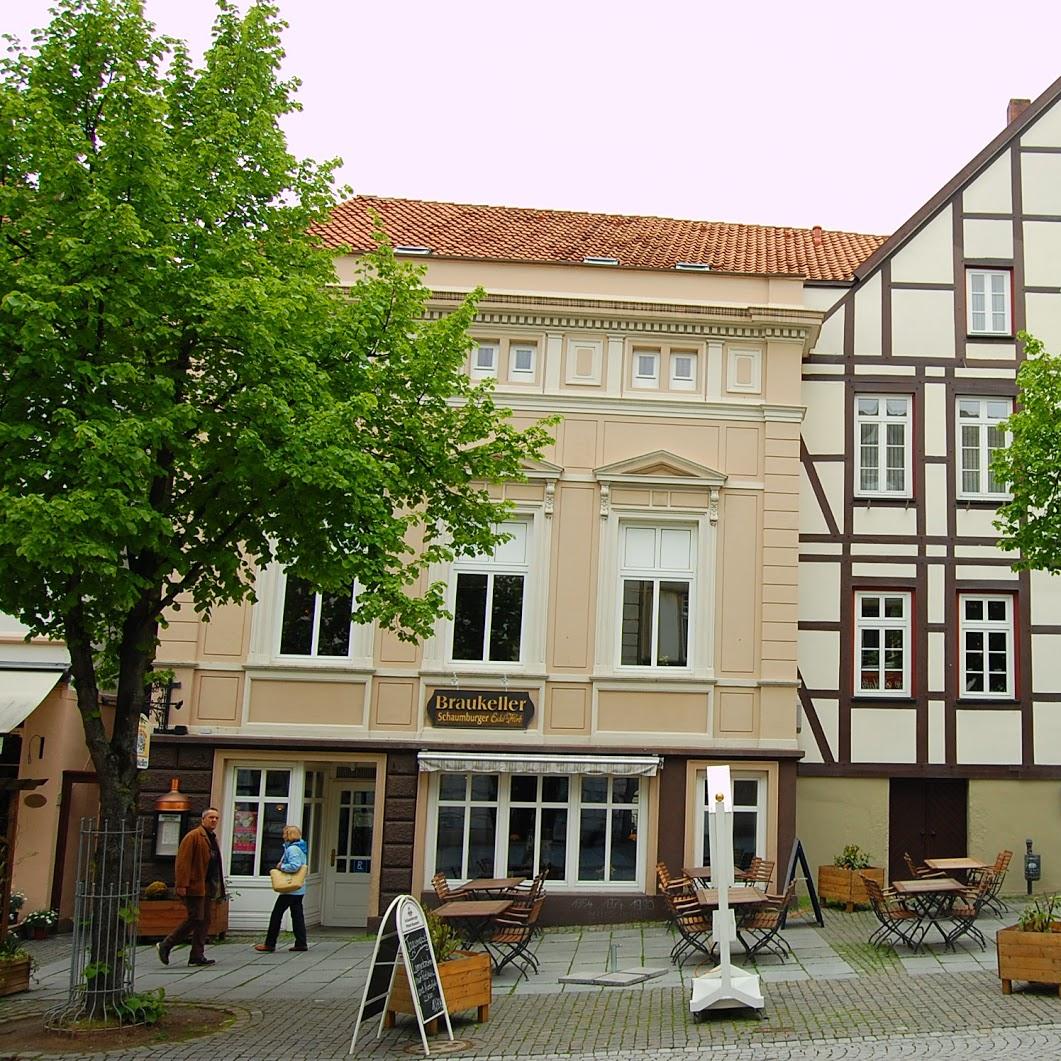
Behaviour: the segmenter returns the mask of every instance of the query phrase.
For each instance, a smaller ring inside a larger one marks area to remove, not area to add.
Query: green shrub
[[[1028,932],[1051,932],[1054,921],[1061,920],[1061,895],[1054,894],[1035,898],[1033,903],[1022,911],[1018,919],[1018,926],[1020,930]]]
[[[430,939],[437,963],[441,963],[449,959],[456,952],[461,949],[462,941],[456,932],[447,923],[430,912],[426,912],[426,918]]]
[[[852,870],[858,870],[870,867],[872,863],[869,855],[856,844],[847,844],[841,854],[835,857],[834,862],[835,866]]]

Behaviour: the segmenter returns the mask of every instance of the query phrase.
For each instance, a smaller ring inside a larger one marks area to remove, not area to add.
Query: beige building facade
[[[350,601],[321,598],[273,567],[259,573],[256,604],[217,610],[207,625],[186,608],[170,616],[158,664],[175,670],[185,705],[170,719],[188,732],[154,736],[143,807],[177,775],[183,790],[219,805],[234,925],[260,925],[273,903],[267,880],[285,820],[303,823],[312,852],[306,913],[328,925],[370,924],[394,893],[430,893],[433,874],[443,872],[452,885],[477,877],[529,876],[548,868],[552,918],[573,921],[630,919],[656,911],[654,863],[661,858],[674,868],[707,863],[704,782],[707,765],[728,762],[735,776],[737,855],[785,862],[794,839],[798,709],[796,677],[801,362],[817,341],[821,312],[803,306],[802,277],[754,263],[748,270],[624,266],[613,243],[594,261],[507,261],[436,245],[401,200],[353,200],[340,221],[371,235],[369,209],[379,210],[398,253],[423,258],[433,314],[444,314],[479,284],[488,291],[477,312],[467,370],[474,379],[490,378],[517,423],[561,417],[546,459],[526,467],[526,481],[497,488],[512,505],[505,543],[493,553],[429,572],[447,585],[450,613],[423,644],[410,645],[383,631],[348,624]],[[337,261],[341,281],[353,279],[353,257]],[[414,204],[421,215],[450,204]]]

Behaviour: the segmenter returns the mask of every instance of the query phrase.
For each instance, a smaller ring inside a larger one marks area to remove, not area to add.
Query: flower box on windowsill
[[[140,898],[137,936],[145,938],[165,938],[185,920],[186,909],[182,899],[169,899],[155,900]],[[208,936],[222,937],[227,933],[229,916],[229,902],[224,901],[210,903],[210,915],[208,923]]]

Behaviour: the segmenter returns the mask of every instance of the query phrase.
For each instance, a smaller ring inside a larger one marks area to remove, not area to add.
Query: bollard
[[[612,941],[609,945],[606,969],[606,972],[618,972],[618,944]]]

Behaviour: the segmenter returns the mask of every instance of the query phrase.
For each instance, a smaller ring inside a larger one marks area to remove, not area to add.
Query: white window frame
[[[634,347],[632,351],[632,384],[634,388],[649,389],[659,389],[660,365],[662,352],[659,348]],[[647,373],[643,371],[642,358],[651,362],[651,372]]]
[[[893,394],[861,393],[855,395],[855,420],[854,448],[855,468],[854,493],[855,497],[912,497],[912,456],[911,451],[913,398],[907,394]],[[887,485],[887,427],[901,425],[903,434],[903,489],[889,489]],[[873,466],[866,466],[876,472],[876,488],[862,487],[863,455],[862,426],[876,426],[877,430],[876,461]],[[905,413],[901,416],[894,414],[889,416],[887,402],[905,401]],[[862,413],[859,403],[872,400],[879,402],[877,413]]]
[[[618,547],[616,581],[616,640],[614,665],[618,673],[649,673],[660,676],[690,674],[695,668],[694,652],[697,640],[697,618],[699,604],[697,590],[697,563],[700,556],[699,540],[700,530],[695,521],[671,522],[632,518],[621,520],[618,529]],[[657,565],[651,568],[628,567],[623,564],[624,541],[627,531],[634,528],[651,529],[657,532],[668,530],[688,530],[692,536],[690,551],[693,566],[689,570],[665,568],[658,561],[662,535],[658,536],[656,545]],[[624,607],[625,583],[627,579],[654,582],[651,641],[653,664],[624,664],[622,660],[624,625]],[[658,637],[661,582],[688,582],[689,589],[686,640],[686,664],[682,666],[661,665],[658,661]]]
[[[616,777],[626,778],[622,775],[609,775],[609,800],[605,803],[582,803],[582,774],[568,774],[567,829],[565,843],[565,878],[549,876],[548,889],[559,892],[599,891],[618,892],[641,892],[645,888],[646,830],[648,819],[648,797],[649,777],[638,777],[638,796],[633,803],[615,803],[612,798],[613,782]],[[634,811],[637,817],[637,864],[633,881],[592,880],[580,881],[578,877],[580,824],[582,809],[605,811],[609,837],[605,849],[605,864],[607,868],[612,824],[611,810]],[[440,799],[441,773],[432,773],[429,784],[427,835],[424,855],[424,887],[429,888],[436,869],[439,806],[465,806],[462,869],[469,871],[467,877],[449,878],[450,885],[455,887],[481,875],[476,868],[467,865],[470,830],[470,808],[476,806],[497,806],[495,836],[494,867],[496,876],[506,876],[509,814],[514,802],[511,797],[511,773],[501,772],[498,776],[498,795],[496,801],[471,801],[470,785],[466,784],[464,801]],[[535,801],[538,808],[560,806],[539,798]],[[531,806],[525,800],[515,801],[517,807]]]
[[[474,340],[474,345],[470,356],[471,376],[476,379],[497,378],[500,353],[500,343],[496,340]],[[488,365],[483,363],[482,356],[484,351],[491,351],[491,357]]]
[[[508,358],[508,375],[511,382],[525,383],[534,381],[537,368],[537,344],[525,341],[511,341],[509,345]],[[522,351],[529,352],[530,356],[530,368],[522,369],[517,367],[517,354]]]
[[[748,780],[757,782],[757,801],[755,806],[734,803],[734,812],[743,811],[754,811],[756,815],[756,843],[755,856],[765,857],[767,838],[767,798],[769,790],[769,774],[764,771],[731,771],[731,780],[734,784],[739,780]],[[707,813],[706,768],[697,770],[696,779],[696,808],[694,835],[694,863],[699,866],[705,865],[706,854],[704,840]]]
[[[967,320],[968,334],[976,336],[1013,336],[1011,300],[1012,272],[1009,268],[996,269],[990,268],[966,267],[967,289]],[[979,295],[983,300],[982,327],[977,327],[975,300]],[[1002,297],[1002,310],[996,310],[992,304],[994,297],[1000,293]],[[1001,291],[994,290],[996,280],[1000,280]],[[982,287],[981,291],[974,290],[978,286]],[[997,319],[1001,313],[1001,322]]]
[[[354,624],[352,620],[349,625],[347,654],[343,655],[322,655],[318,653],[319,641],[319,630],[321,618],[323,594],[319,591],[314,594],[314,612],[309,653],[282,653],[281,646],[283,631],[283,619],[286,606],[288,575],[286,571],[281,576],[279,591],[278,610],[274,647],[274,654],[277,659],[297,661],[312,660],[318,662],[337,662],[349,660],[354,655]],[[352,587],[350,598],[352,611],[356,603],[355,591]]]
[[[855,632],[853,693],[859,697],[906,697],[911,696],[912,594],[907,591],[873,590],[860,590],[855,592]],[[903,639],[901,650],[903,662],[901,689],[890,689],[884,687],[885,655],[888,650],[884,645],[885,633],[891,630],[901,630]],[[864,650],[873,651],[872,646],[867,650],[863,644],[863,635],[870,630],[879,632],[879,643],[875,650],[879,655],[877,670],[879,684],[877,688],[862,688],[861,683],[863,669],[862,654]],[[900,599],[903,604],[903,613],[900,618],[884,616],[886,599]],[[862,615],[862,600],[877,598],[880,604],[878,617],[866,617]]]
[[[669,353],[670,379],[670,389],[675,390],[696,390],[698,385],[698,356],[696,350],[682,349],[672,349]],[[678,360],[687,360],[690,364],[691,371],[689,376],[679,376],[676,372]]]
[[[991,490],[990,461],[994,450],[989,447],[988,436],[991,429],[998,429],[999,425],[1012,415],[1012,400],[1006,397],[958,397],[955,406],[956,469],[956,496],[960,499],[1006,500],[1010,495],[1007,489]],[[966,453],[963,436],[964,428],[975,428],[977,432],[977,449],[979,466],[976,470],[978,481],[977,487],[974,491],[965,487],[966,469],[965,465]],[[1005,404],[1008,410],[1005,416],[990,416],[987,407],[993,403]],[[977,403],[978,411],[974,417],[961,417],[962,404]],[[1002,445],[994,449],[1004,448],[1009,445],[1010,435],[1004,431]]]
[[[536,529],[534,519],[516,514],[501,525],[502,530],[507,524],[520,524],[525,528],[526,538],[525,562],[521,563],[494,560],[494,555],[460,558],[453,563],[448,594],[449,612],[455,616],[458,580],[461,574],[483,574],[487,576],[487,590],[483,639],[484,659],[456,658],[453,653],[456,622],[452,620],[447,623],[446,662],[456,666],[509,670],[523,666],[527,658],[527,637],[531,582],[530,576],[535,556],[534,534]],[[519,657],[515,660],[492,660],[486,657],[489,651],[494,584],[496,575],[520,575],[523,579]]]
[[[959,699],[1010,700],[1015,698],[1015,676],[1014,595],[1006,593],[964,593],[959,595]],[[991,634],[1003,634],[1005,638],[1006,666],[1006,689],[1002,691],[992,691],[986,688],[989,683],[988,641]],[[984,656],[982,673],[985,687],[984,691],[971,691],[967,690],[968,656],[969,651],[981,651]],[[985,618],[980,620],[966,619],[966,601],[983,601]],[[1006,617],[1002,620],[994,620],[986,618],[989,602],[1000,602],[1005,603]],[[982,634],[984,638],[982,650],[969,649],[967,641],[970,634]]]
[[[315,874],[319,872],[321,860],[320,850],[324,843],[324,792],[327,781],[327,772],[321,765],[306,765],[303,771],[302,826],[303,835],[309,850],[309,864],[308,873]],[[306,783],[311,775],[315,776],[319,785],[319,791],[311,796],[309,787]]]

